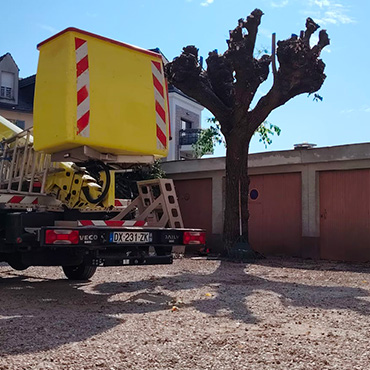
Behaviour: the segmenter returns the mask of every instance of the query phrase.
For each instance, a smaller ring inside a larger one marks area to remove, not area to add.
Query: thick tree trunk
[[[250,137],[243,132],[242,128],[232,130],[231,134],[225,137],[227,145],[226,158],[226,177],[225,200],[224,225],[224,233],[223,237],[224,241],[225,252],[229,254],[235,243],[242,237],[244,241],[248,241],[248,220],[249,216],[248,205],[249,183],[248,168],[248,152]]]

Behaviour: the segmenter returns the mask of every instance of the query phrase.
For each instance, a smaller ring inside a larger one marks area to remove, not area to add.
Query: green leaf
[[[214,145],[223,143],[226,146],[225,140],[221,132],[221,128],[219,123],[214,116],[206,121],[212,125],[209,128],[202,130],[197,142],[191,146],[194,148],[194,154],[195,158],[200,158],[206,154],[214,154]],[[273,142],[271,137],[275,135],[280,136],[282,130],[277,126],[269,122],[265,121],[258,128],[255,133],[257,133],[260,137],[258,141],[264,143],[265,148]]]

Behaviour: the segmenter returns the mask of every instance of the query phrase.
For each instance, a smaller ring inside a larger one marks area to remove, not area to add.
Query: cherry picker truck
[[[31,266],[62,266],[67,279],[84,280],[91,278],[99,266],[119,266],[161,264],[172,264],[172,249],[173,245],[205,244],[205,230],[184,228],[173,182],[169,179],[159,179],[137,182],[139,196],[134,199],[115,199],[115,178],[117,173],[128,171],[136,164],[149,165],[156,159],[166,157],[169,143],[169,122],[168,93],[161,55],[156,53],[73,28],[69,28],[37,45],[40,52],[35,88],[34,111],[34,127],[23,131],[0,115],[0,118],[0,260],[21,271]]]

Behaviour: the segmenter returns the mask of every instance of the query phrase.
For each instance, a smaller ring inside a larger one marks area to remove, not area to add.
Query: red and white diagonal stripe
[[[114,207],[117,208],[126,208],[131,202],[131,200],[125,199],[115,199],[115,203]]]
[[[90,114],[89,79],[89,71],[88,54],[87,41],[79,38],[75,38],[76,69],[77,79],[77,134],[84,137],[89,137],[90,125]]]
[[[108,221],[100,220],[78,220],[78,226],[99,226],[120,227],[129,227],[133,226],[140,227],[145,226],[148,224],[144,221],[126,220],[120,221],[106,220]]]
[[[0,203],[16,204],[20,204],[24,205],[29,204],[38,204],[38,197],[36,196],[22,196],[7,194],[1,194],[0,197]]]
[[[152,72],[154,89],[155,100],[156,120],[156,125],[157,149],[164,149],[167,147],[166,124],[166,109],[165,97],[167,93],[162,65],[161,63],[153,60],[151,64],[152,68]]]

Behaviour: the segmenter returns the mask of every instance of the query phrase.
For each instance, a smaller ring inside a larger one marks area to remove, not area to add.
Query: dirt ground
[[[370,265],[363,265],[277,259],[260,260],[251,264],[240,264],[214,260],[177,259],[173,265],[163,266],[100,268],[90,282],[77,284],[65,280],[60,268],[30,268],[24,271],[16,271],[5,265],[0,266],[0,369],[223,369],[370,369]]]

